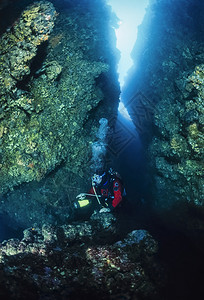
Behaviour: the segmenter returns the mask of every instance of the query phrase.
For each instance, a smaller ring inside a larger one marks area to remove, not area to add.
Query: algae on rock
[[[47,178],[51,172],[63,167],[63,171],[59,171],[63,179],[75,175],[74,184],[75,188],[71,187],[76,194],[78,190],[77,180],[84,183],[87,188],[87,176],[90,176],[91,145],[96,139],[96,133],[98,129],[98,120],[105,116],[109,120],[117,113],[117,107],[119,99],[119,87],[116,69],[117,56],[113,46],[109,41],[110,34],[113,30],[110,26],[111,13],[107,5],[100,0],[91,3],[90,10],[85,15],[83,4],[70,2],[67,9],[55,11],[54,5],[48,2],[40,1],[31,5],[23,11],[19,19],[0,39],[0,53],[2,54],[0,64],[0,89],[1,99],[0,140],[1,144],[0,161],[0,192],[4,194],[25,182],[39,181],[39,185],[32,182],[30,187],[22,185],[22,189],[10,193],[2,203],[1,209],[5,210],[13,217],[15,204],[17,200],[29,206],[31,211],[36,210],[39,203],[49,206],[51,210],[56,210],[56,201],[61,198],[62,186],[52,185],[54,175],[58,179],[57,173]],[[65,195],[59,206],[61,212],[68,216],[67,202]],[[48,180],[47,188],[48,194],[39,195],[39,191],[44,183],[42,179]],[[24,220],[29,224],[29,215],[22,216],[21,209],[16,218]],[[38,217],[34,214],[37,221],[42,222],[42,217]],[[98,14],[103,14],[104,18],[98,19]],[[27,193],[30,203],[24,197]],[[66,206],[66,212],[62,209]],[[77,196],[73,194],[73,199]]]
[[[151,185],[150,187],[153,198],[151,204],[159,210],[168,210],[178,204],[194,205],[201,208],[204,204],[203,176],[202,172],[204,157],[204,132],[203,128],[204,120],[204,50],[203,37],[204,33],[203,20],[204,6],[197,0],[165,1],[151,1],[143,22],[138,32],[138,39],[132,54],[136,67],[130,73],[127,85],[124,90],[124,98],[129,99],[133,98],[128,107],[131,116],[136,127],[140,129],[140,133],[149,161],[149,167]]]

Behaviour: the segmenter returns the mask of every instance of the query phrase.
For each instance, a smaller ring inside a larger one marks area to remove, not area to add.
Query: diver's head
[[[100,174],[94,174],[92,177],[92,185],[99,185],[101,182],[102,184],[103,178],[105,175],[105,173],[101,174],[103,173],[98,173]]]
[[[102,181],[102,176],[98,175],[99,174],[94,174],[92,177],[92,185],[99,185]]]

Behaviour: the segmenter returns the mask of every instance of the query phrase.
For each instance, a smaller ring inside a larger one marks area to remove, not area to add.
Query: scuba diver
[[[121,202],[126,193],[119,173],[110,168],[108,171],[100,175],[95,173],[92,177],[92,187],[88,193],[82,193],[77,196],[77,200],[75,204],[74,204],[76,208],[80,208],[89,206],[91,204],[98,203],[99,209],[100,207],[100,212],[109,212],[115,209]],[[97,205],[92,205],[95,206]]]

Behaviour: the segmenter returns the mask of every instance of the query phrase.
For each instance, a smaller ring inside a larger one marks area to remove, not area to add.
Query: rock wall
[[[51,219],[58,206],[62,212],[66,206],[66,211],[74,198],[81,190],[86,188],[89,180],[92,151],[91,145],[96,139],[96,135],[99,125],[98,120],[103,117],[110,119],[116,113],[119,95],[119,88],[116,72],[117,54],[114,43],[108,42],[113,35],[113,30],[110,24],[111,12],[102,0],[95,1],[52,1],[52,3],[45,1],[34,2],[22,12],[14,24],[0,38],[0,101],[1,105],[0,124],[0,193],[5,194],[2,198],[1,210],[7,211],[12,216],[18,215],[18,219],[24,220],[28,225],[29,219],[42,220],[43,216],[39,210],[45,212],[48,208]],[[31,185],[22,185],[30,181]],[[29,213],[24,213],[25,207]],[[14,188],[14,192],[7,193]]]
[[[204,205],[203,182],[203,154],[204,144],[203,140],[204,86],[204,45],[203,41],[204,31],[203,19],[204,5],[202,1],[183,0],[179,1],[171,0],[150,1],[143,24],[139,27],[138,40],[132,53],[135,64],[129,75],[129,79],[123,93],[128,108],[132,116],[135,125],[139,132],[147,151],[149,162],[149,174],[152,181],[151,192],[154,198],[154,207],[159,211],[173,211],[172,219],[179,215],[179,224],[183,223],[182,214],[190,207],[198,208],[200,214]],[[194,222],[189,218],[193,213],[188,211],[189,222]],[[198,225],[201,229],[203,225]]]

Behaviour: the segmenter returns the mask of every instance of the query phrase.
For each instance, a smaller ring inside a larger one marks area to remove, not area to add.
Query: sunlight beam
[[[119,19],[119,23],[118,21],[119,28],[115,30],[117,39],[117,43],[116,47],[118,48],[121,53],[121,58],[118,66],[119,80],[121,88],[124,85],[125,77],[127,74],[127,72],[133,64],[131,57],[131,52],[133,48],[137,38],[137,27],[141,24],[146,11],[146,8],[148,4],[149,0],[107,0],[107,3],[111,6],[113,11]]]

